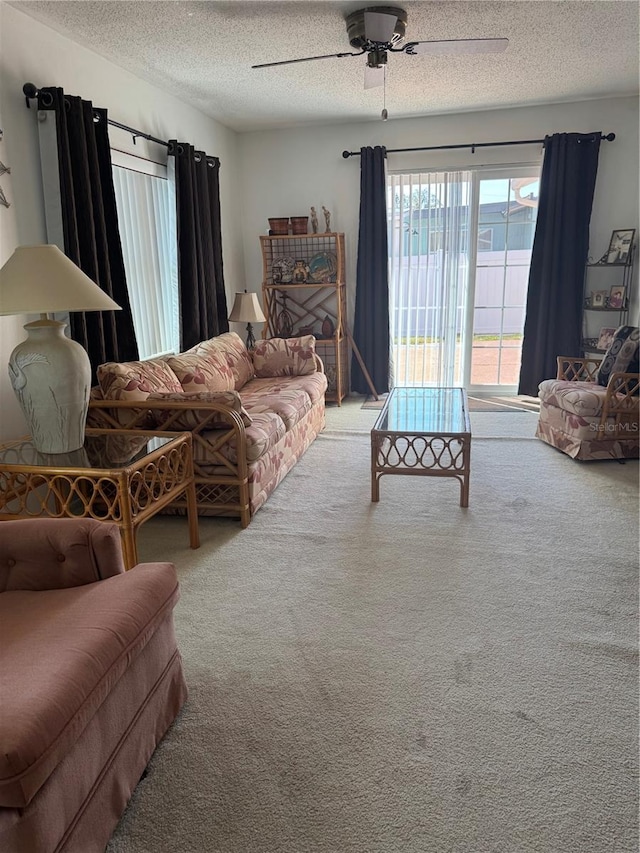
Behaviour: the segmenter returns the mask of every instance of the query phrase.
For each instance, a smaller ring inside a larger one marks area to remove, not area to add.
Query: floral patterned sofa
[[[315,352],[315,338],[311,335],[298,338],[262,340],[250,352],[236,333],[224,333],[179,355],[125,363],[109,362],[98,367],[98,386],[92,389],[87,426],[123,430],[192,431],[194,462],[199,515],[238,516],[244,528],[324,427],[326,378],[321,361]],[[171,507],[173,511],[185,511],[180,501]]]
[[[602,358],[574,358],[561,356],[557,358],[557,378],[543,381],[539,386],[540,412],[536,433],[537,437],[575,459],[584,460],[638,458],[640,454],[640,424],[638,354],[640,331],[637,327],[622,326],[616,332],[609,348]]]

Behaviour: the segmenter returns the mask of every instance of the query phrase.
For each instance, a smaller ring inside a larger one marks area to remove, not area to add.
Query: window
[[[535,164],[527,166],[491,167],[458,171],[388,174],[390,316],[394,383],[401,386],[425,385],[458,386],[488,392],[515,388],[519,372],[529,267],[538,203],[539,167]]]
[[[144,359],[179,351],[179,320],[175,199],[172,185],[168,179],[113,165],[113,174],[120,233],[134,325],[140,356]]]

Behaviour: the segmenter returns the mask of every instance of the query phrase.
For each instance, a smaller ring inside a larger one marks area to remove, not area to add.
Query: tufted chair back
[[[117,525],[87,519],[39,519],[9,520],[0,522],[0,593],[16,590],[44,590],[68,588],[90,583],[124,572],[124,567],[120,535]]]

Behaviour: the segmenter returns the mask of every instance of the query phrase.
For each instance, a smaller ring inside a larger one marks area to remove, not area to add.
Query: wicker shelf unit
[[[344,234],[334,232],[302,235],[277,235],[260,237],[263,266],[262,292],[264,313],[267,319],[263,329],[263,338],[315,334],[317,353],[323,361],[329,384],[325,400],[339,404],[348,394],[348,344],[346,336],[346,299]],[[303,261],[305,281],[292,281],[290,277],[299,273],[290,271],[291,261]]]

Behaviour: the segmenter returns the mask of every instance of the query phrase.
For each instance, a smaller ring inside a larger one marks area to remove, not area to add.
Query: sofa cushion
[[[177,377],[184,392],[221,392],[235,390],[236,378],[233,371],[222,357],[217,357],[213,354],[189,352],[175,356],[167,356],[167,362]]]
[[[0,806],[25,807],[70,749],[120,677],[145,646],[178,597],[177,576],[172,564],[139,564],[127,573],[75,588],[40,591],[9,591],[0,595],[0,621],[3,627],[3,643],[0,658],[0,683],[4,692],[0,720]]]
[[[246,404],[253,417],[262,412],[272,412],[277,414],[283,421],[288,432],[310,411],[312,404],[310,398],[304,392],[296,391],[287,391],[279,395],[269,396],[261,395],[251,402],[247,401]]]
[[[254,376],[254,366],[250,355],[243,341],[236,333],[227,332],[198,344],[186,353],[186,355],[204,355],[209,359],[213,359],[216,364],[225,365],[232,373],[234,380],[233,388],[238,391]]]
[[[246,429],[245,433],[246,441],[246,458],[248,462],[255,462],[285,437],[287,430],[283,420],[275,412],[257,412],[251,415],[252,423]],[[198,463],[198,467],[203,468],[209,465],[215,466],[215,461],[211,459],[207,451],[200,442],[196,442],[193,449],[194,461]],[[238,460],[235,437],[220,448],[221,455],[235,464]],[[211,436],[215,441],[215,433]],[[202,433],[206,436],[210,433]]]
[[[242,389],[241,396],[243,400],[247,394],[253,396],[258,393],[269,395],[279,394],[284,391],[295,389],[308,394],[313,404],[323,399],[328,386],[327,375],[319,370],[313,373],[301,376],[295,376],[264,378],[255,378]]]
[[[310,374],[317,371],[315,352],[315,338],[312,334],[296,338],[283,339],[277,338],[259,341],[256,345],[253,354],[253,361],[256,377],[298,376]]]
[[[98,366],[97,371],[97,376],[99,384],[105,399],[118,400],[144,400],[153,392],[181,392],[183,389],[177,377],[165,360],[161,359],[152,359],[145,361],[119,362],[108,362]]]
[[[607,386],[611,374],[618,372],[629,373],[639,373],[639,356],[640,328],[626,325],[618,328],[615,333],[612,341],[605,353],[597,372],[597,382],[603,386]]]
[[[554,406],[582,417],[594,417],[601,414],[606,396],[607,389],[594,382],[575,381],[548,379],[539,384],[539,399],[548,405]]]
[[[155,401],[203,403],[220,403],[232,409],[240,415],[245,426],[251,425],[252,419],[244,407],[237,391],[227,390],[228,391],[191,393],[156,393],[149,395],[148,401]],[[208,417],[206,410],[184,409],[170,425],[169,430],[191,430],[201,425]],[[156,427],[161,427],[170,415],[170,410],[158,410],[154,409],[151,413],[154,419]],[[229,427],[229,422],[221,414],[218,418],[214,418],[210,423],[219,423],[221,427]]]

